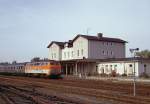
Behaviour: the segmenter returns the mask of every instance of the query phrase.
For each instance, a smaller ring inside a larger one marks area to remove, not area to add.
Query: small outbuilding
[[[97,64],[98,68],[98,74],[112,74],[110,73],[114,72],[119,75],[133,76],[135,72],[135,76],[137,76],[137,77],[142,75],[145,74],[146,74],[150,76],[150,58],[141,58],[137,57],[135,58],[124,58],[110,59],[106,59],[100,60],[96,63],[99,63]]]

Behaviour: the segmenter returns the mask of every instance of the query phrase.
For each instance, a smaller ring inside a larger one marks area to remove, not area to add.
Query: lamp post
[[[133,96],[136,96],[136,77],[135,64],[135,60],[134,62],[134,72],[133,85]],[[136,49],[130,49],[131,55],[133,55],[134,60],[135,58],[135,54],[136,56],[135,52],[139,51],[139,48],[134,48]]]

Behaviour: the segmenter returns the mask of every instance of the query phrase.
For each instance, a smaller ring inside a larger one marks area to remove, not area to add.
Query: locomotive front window
[[[48,65],[47,61],[45,64],[46,65]]]
[[[49,63],[52,65],[54,65],[54,63]]]

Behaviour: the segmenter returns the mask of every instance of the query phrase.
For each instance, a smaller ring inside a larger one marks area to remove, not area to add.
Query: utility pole
[[[136,49],[130,49],[131,55],[133,55],[134,60],[133,58],[134,62],[134,75],[133,78],[134,76],[133,81],[133,96],[136,96],[136,76],[135,63],[135,56],[136,56],[135,52],[139,51],[139,48],[134,48]]]

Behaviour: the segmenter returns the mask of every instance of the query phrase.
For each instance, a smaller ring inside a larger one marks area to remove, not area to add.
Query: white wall
[[[120,61],[116,62],[102,62],[98,64],[98,70],[99,74],[103,72],[101,71],[103,67],[104,69],[104,73],[109,74],[111,73],[111,67],[112,65],[112,70],[115,70],[116,68],[116,73],[121,74],[119,75],[126,73],[124,74],[130,75],[134,74],[134,62],[132,61],[125,62],[123,61]],[[136,74],[135,72],[136,76],[139,76],[139,69],[140,71],[139,67],[139,63],[137,62],[135,62],[135,70]],[[106,66],[108,66],[108,72],[106,67]]]
[[[61,60],[61,50],[59,46],[57,44],[53,43],[49,49],[49,59],[52,60]]]
[[[88,58],[88,40],[82,37],[80,37],[74,41],[73,45],[74,55],[74,59],[83,59],[83,57]],[[82,51],[83,49],[83,53],[82,55]],[[78,52],[79,50],[79,54],[78,56]]]
[[[76,39],[73,43],[73,47],[65,47],[64,49],[60,49],[60,48],[57,44],[53,43],[49,49],[49,59],[52,60],[63,60],[78,59],[83,59],[83,57],[88,58],[88,40],[82,37],[80,37]]]
[[[97,41],[89,40],[89,58],[92,59],[97,59],[112,58],[125,58],[125,45],[122,43],[109,42]]]
[[[139,66],[140,70],[139,71],[139,75],[146,71],[147,74],[150,75],[150,62],[139,62]],[[143,66],[146,65],[146,67]]]
[[[74,53],[73,48],[64,47],[66,48],[62,49],[62,60],[69,60],[74,58]]]
[[[60,49],[60,48],[57,44],[53,43],[49,49],[49,59],[54,60],[62,60],[79,59],[83,59],[83,57],[90,59],[97,59],[114,58],[125,58],[125,44],[123,43],[109,42],[103,41],[99,41],[89,40],[85,38],[80,36],[80,37],[77,38],[73,43],[73,47],[69,48],[71,47],[65,47],[64,49]],[[73,52],[73,56],[72,54]]]
[[[125,64],[125,70],[127,70],[127,75],[131,75],[131,71],[134,75],[134,66],[135,68],[135,75],[138,76],[139,76],[139,69],[140,71],[139,67],[139,63],[138,62],[130,61],[131,62],[127,62],[123,63]],[[132,67],[129,66],[132,65]]]

